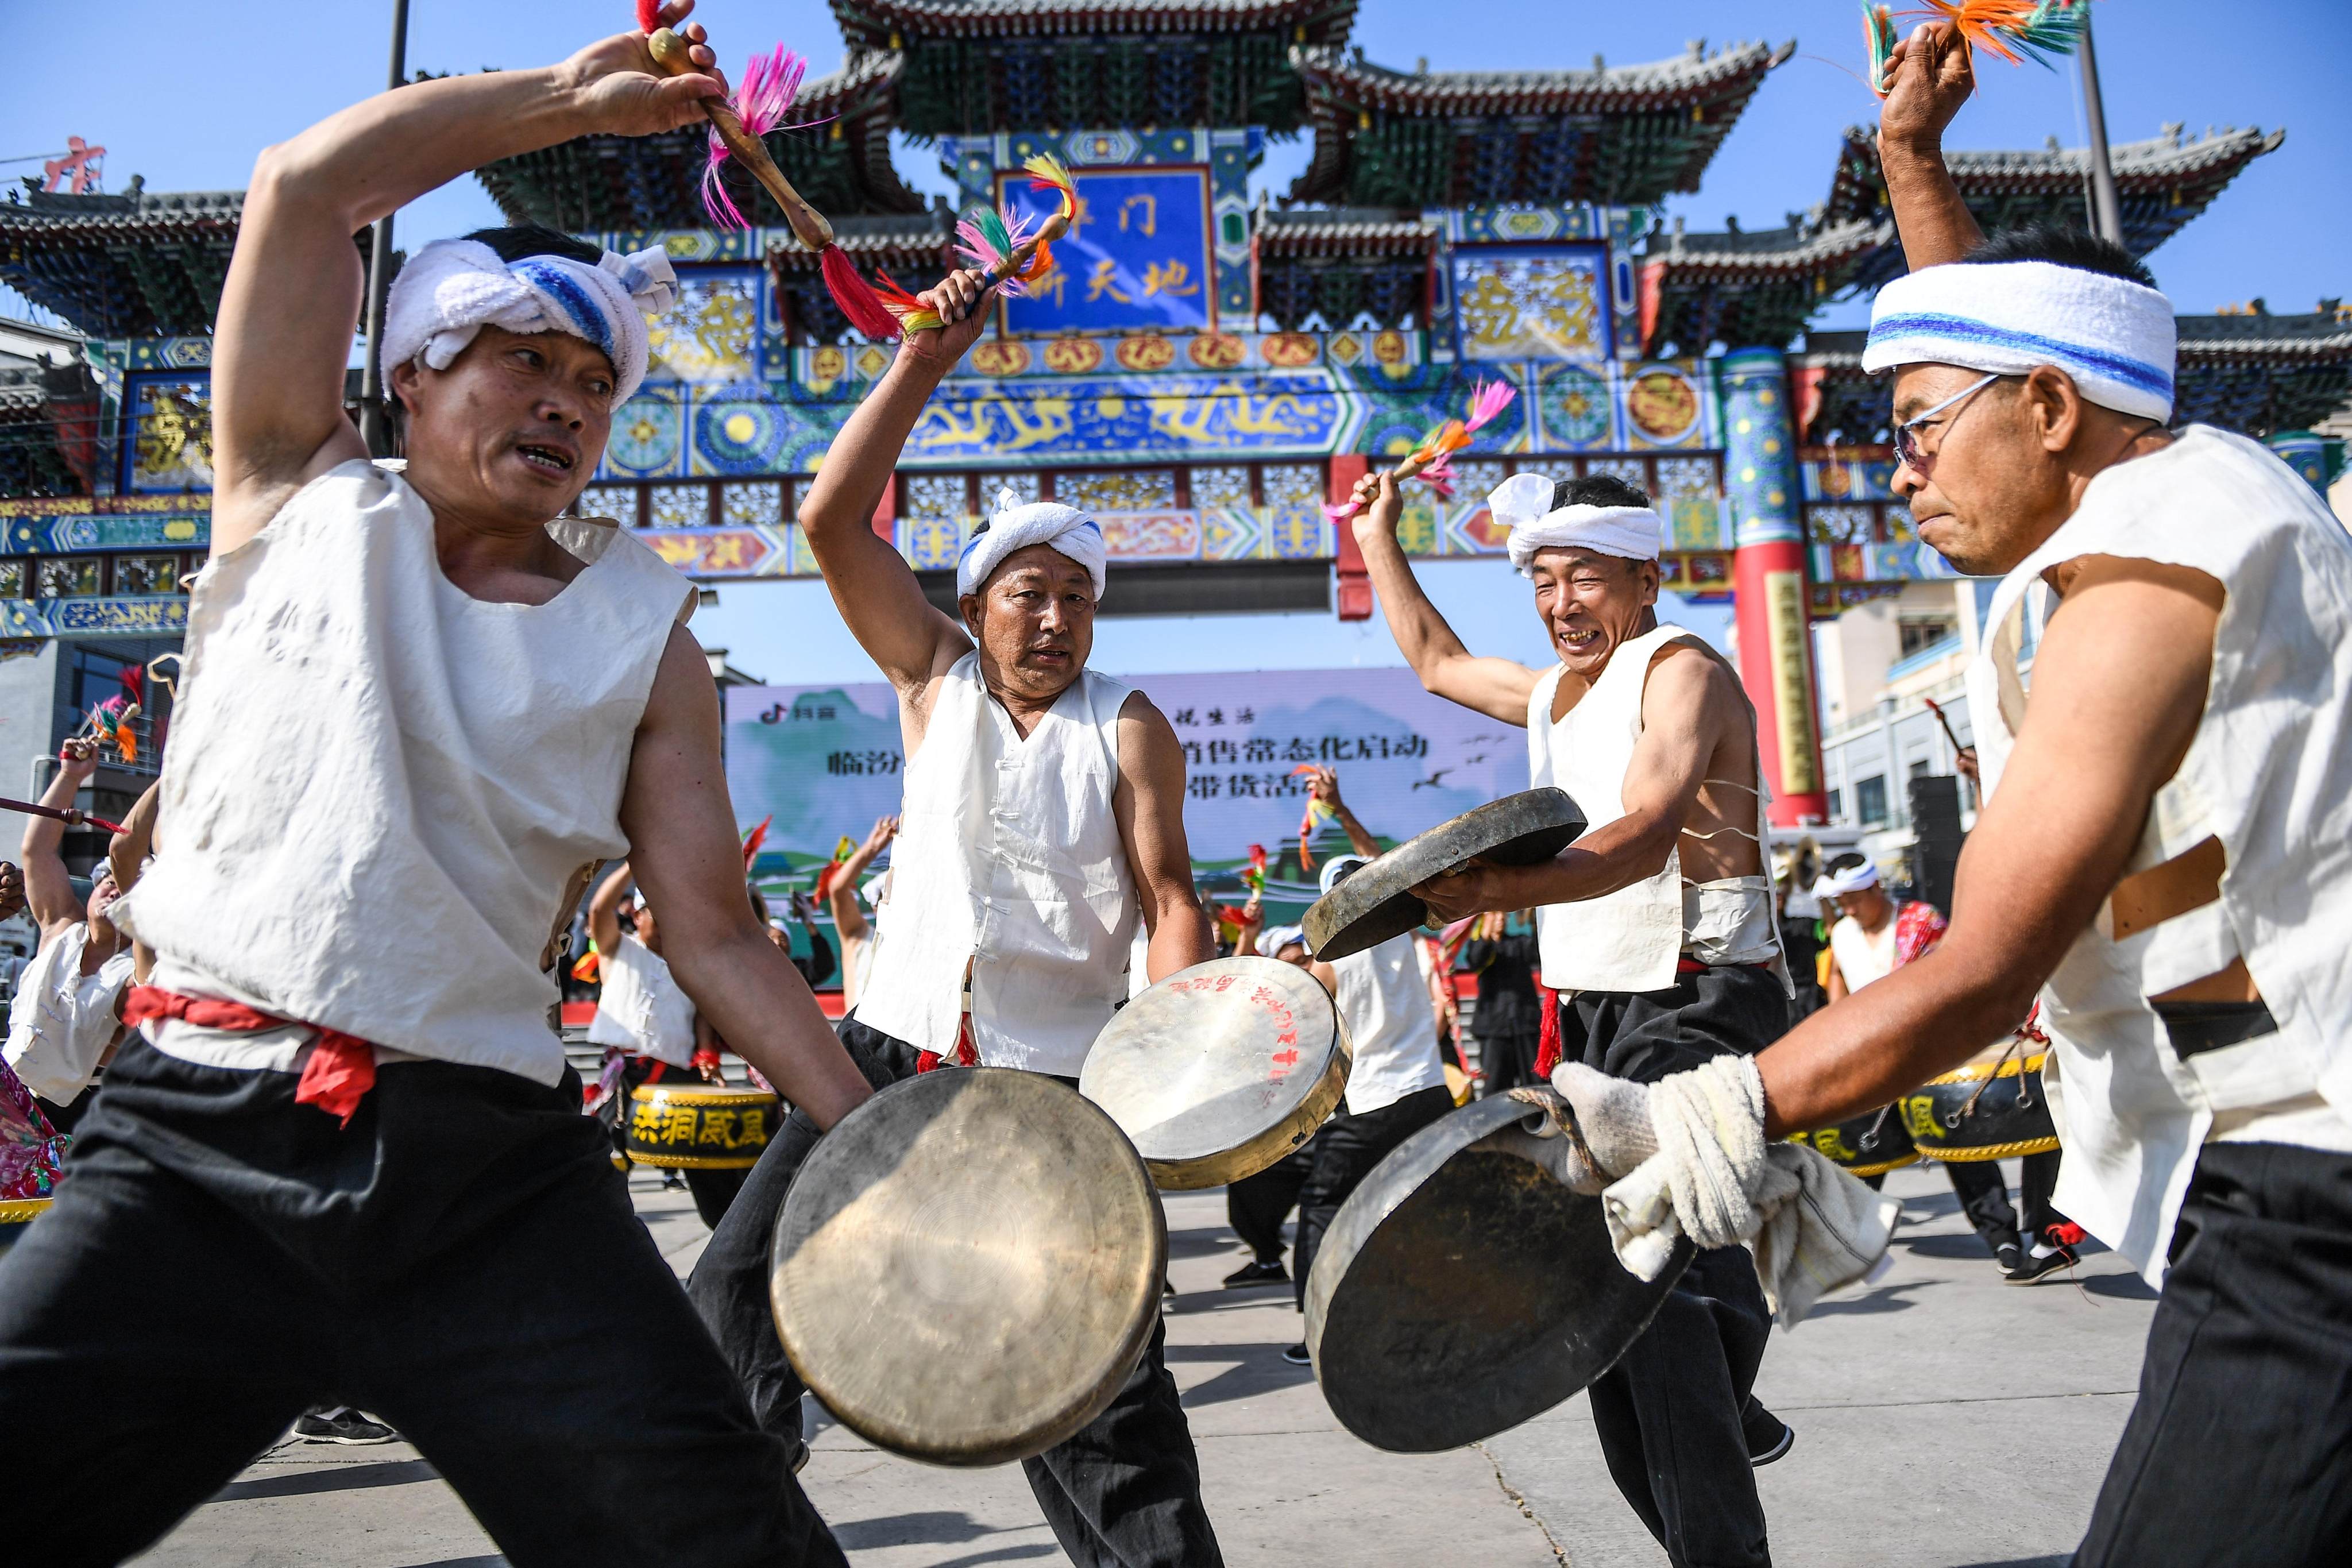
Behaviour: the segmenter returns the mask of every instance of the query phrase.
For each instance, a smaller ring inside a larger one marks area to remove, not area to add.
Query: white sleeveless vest
[[[1332,963],[1336,982],[1335,1003],[1350,1043],[1352,1057],[1344,1099],[1350,1115],[1362,1115],[1391,1104],[1412,1093],[1445,1082],[1431,996],[1414,950],[1417,938],[1407,932]]]
[[[1557,991],[1644,992],[1670,987],[1701,899],[1686,899],[1677,843],[1657,874],[1598,899],[1545,906],[1537,911],[1542,984]],[[1565,666],[1556,666],[1538,680],[1529,699],[1528,722],[1532,787],[1556,786],[1565,790],[1586,815],[1589,832],[1625,816],[1621,789],[1642,731],[1642,701],[1652,660],[1667,644],[1700,640],[1685,629],[1664,623],[1616,649],[1600,677],[1565,716],[1554,722],[1550,712]],[[1769,836],[1760,753],[1758,758],[1757,835],[1760,844]],[[1741,879],[1689,889],[1700,895],[1751,891]],[[1772,967],[1788,984],[1775,922],[1768,922]]]
[[[473,600],[441,573],[431,510],[404,479],[355,458],[305,486],[254,539],[212,560],[191,595],[182,693],[162,779],[163,852],[111,917],[210,994],[425,1058],[502,1068],[551,1086],[566,1065],[551,1013],[558,999],[550,943],[581,871],[629,848],[617,815],[635,735],[670,629],[692,610],[693,589],[646,546],[611,523],[562,518],[547,525],[556,542],[589,564],[550,602],[536,605]]]
[[[2191,426],[2166,449],[2101,471],[2072,517],[2002,581],[1992,600],[1984,647],[1968,675],[1986,789],[1995,791],[2027,707],[2018,665],[2026,591],[2048,567],[2091,554],[2142,558],[2200,570],[2225,586],[2205,711],[2181,767],[2156,796],[2126,875],[2166,862],[2210,837],[2219,837],[2228,860],[2217,900],[2116,941],[2107,908],[2076,940],[2042,991],[2042,1022],[2053,1045],[2046,1078],[2066,1151],[2054,1202],[2159,1283],[2178,1210],[2215,1114],[2319,1093],[2340,1114],[2352,1115],[2352,966],[2345,958],[2352,906],[2352,543],[2310,488],[2263,446],[2208,426]],[[2147,999],[2217,972],[2242,956],[2278,1026],[2276,1033],[2181,1059]]]
[[[20,974],[11,1009],[4,1058],[27,1088],[58,1106],[70,1103],[94,1079],[100,1060],[118,1030],[114,1004],[131,977],[133,959],[128,949],[104,961],[95,973],[83,975],[80,967],[89,930],[86,921],[75,921],[41,947]]]
[[[1131,689],[1084,669],[1025,740],[984,685],[976,652],[965,655],[941,680],[919,752],[906,768],[899,837],[894,847],[887,942],[880,944],[856,1011],[871,1027],[946,1058],[956,1048],[967,970],[974,1044],[981,1063],[1074,1076],[1128,989],[1129,950],[1142,912],[1112,805],[1118,779],[1118,714]]]

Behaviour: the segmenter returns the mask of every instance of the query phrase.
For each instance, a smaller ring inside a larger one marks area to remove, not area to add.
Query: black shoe
[[[794,1438],[793,1442],[789,1463],[790,1472],[796,1474],[803,1470],[809,1461],[811,1455],[810,1447],[804,1438]]]
[[[1295,1365],[1308,1366],[1313,1363],[1307,1345],[1303,1342],[1286,1347],[1281,1352],[1282,1360]]]
[[[1163,1299],[1172,1299],[1176,1297],[1177,1293],[1171,1280],[1163,1278]]]
[[[1777,1461],[1792,1448],[1795,1436],[1793,1428],[1750,1396],[1742,1415],[1743,1434],[1752,1467],[1759,1467]]]
[[[2009,1273],[2006,1282],[2016,1285],[2031,1285],[2053,1273],[2073,1268],[2079,1259],[2072,1247],[2057,1247],[2049,1251],[2030,1255],[2018,1268]]]
[[[662,1175],[661,1191],[677,1191],[685,1190],[688,1185],[680,1171],[675,1168],[664,1168]]]
[[[2024,1264],[2024,1254],[2018,1244],[2005,1244],[1995,1250],[1995,1259],[1998,1267],[2004,1276],[2014,1277]]]
[[[1234,1289],[1265,1284],[1287,1283],[1290,1279],[1282,1262],[1278,1259],[1269,1262],[1252,1261],[1223,1278],[1223,1288]]]
[[[362,1412],[344,1405],[331,1409],[306,1412],[294,1422],[293,1435],[309,1441],[334,1443],[348,1446],[369,1446],[393,1442],[399,1436],[393,1428],[368,1419]]]

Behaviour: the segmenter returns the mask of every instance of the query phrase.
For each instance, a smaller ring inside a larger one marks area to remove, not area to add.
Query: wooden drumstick
[[[835,242],[832,225],[793,189],[759,139],[751,135],[723,97],[703,99],[702,108],[720,138],[775,200],[797,238],[811,251],[821,251]],[[661,27],[647,35],[648,50],[658,66],[670,76],[699,73],[704,68],[692,62],[689,42],[670,28]]]

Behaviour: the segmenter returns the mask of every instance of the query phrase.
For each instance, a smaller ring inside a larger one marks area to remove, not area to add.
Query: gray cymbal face
[[[1529,1107],[1501,1096],[1475,1102],[1413,1135],[1382,1162],[1341,1207],[1318,1254],[1307,1285],[1307,1338],[1318,1382],[1335,1415],[1365,1442],[1396,1452],[1431,1452],[1467,1444],[1515,1426],[1580,1391],[1613,1364],[1647,1325],[1692,1255],[1686,1239],[1658,1279],[1643,1283],[1623,1268],[1612,1249],[1599,1197],[1577,1195],[1524,1157],[1471,1147],[1530,1113]]]
[[[779,1216],[772,1247],[772,1300],[783,1349],[810,1388],[852,1429],[890,1451],[942,1465],[990,1465],[1035,1456],[1076,1432],[1108,1405],[1140,1357],[1159,1312],[1167,1243],[1158,1198],[1141,1162],[1111,1120],[1076,1093],[1044,1076],[1007,1068],[944,1068],[888,1087],[843,1120],[810,1153]]]
[[[1162,1191],[1218,1186],[1265,1169],[1311,1135],[1339,1101],[1350,1060],[1331,996],[1309,973],[1290,964],[1255,956],[1216,960],[1181,971],[1129,1000],[1096,1039],[1081,1074],[1080,1089],[1127,1132]]]
[[[1411,889],[1477,858],[1511,866],[1533,865],[1554,857],[1585,832],[1585,816],[1564,791],[1549,786],[1509,795],[1474,809],[1410,839],[1355,871],[1308,909],[1302,922],[1314,956],[1327,963],[1364,950],[1424,924],[1428,908]]]

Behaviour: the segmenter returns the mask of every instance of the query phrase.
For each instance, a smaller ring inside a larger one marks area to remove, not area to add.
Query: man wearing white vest
[[[99,862],[88,898],[76,896],[60,850],[66,824],[56,818],[31,815],[22,842],[25,893],[41,936],[36,955],[23,972],[10,1012],[5,1057],[18,1077],[43,1102],[43,1110],[61,1131],[71,1131],[89,1106],[84,1098],[121,1031],[118,1006],[133,973],[131,943],[109,917],[121,891],[109,861]],[[100,764],[97,742],[78,739],[65,742],[58,773],[38,804],[67,809]]]
[[[1532,472],[1512,476],[1489,500],[1560,661],[1546,671],[1469,653],[1416,583],[1394,535],[1402,498],[1385,472],[1360,485],[1357,536],[1389,624],[1426,689],[1496,720],[1528,727],[1532,782],[1566,789],[1592,826],[1556,860],[1530,868],[1473,868],[1420,889],[1436,921],[1537,907],[1541,982],[1561,994],[1547,1053],[1620,1079],[1647,1082],[1722,1054],[1751,1055],[1787,1028],[1790,988],[1760,843],[1767,829],[1754,715],[1734,672],[1696,637],[1656,618],[1662,522],[1641,490],[1604,475],[1559,481]],[[1676,1563],[1764,1564],[1769,1551],[1751,1462],[1785,1452],[1787,1429],[1748,1398],[1770,1321],[1748,1254],[1726,1246],[1700,1252],[1639,1342],[1590,1391],[1597,1431],[1619,1489]]]
[[[1651,1164],[1697,1161],[1746,1171],[1762,1141],[1857,1114],[1955,1065],[2021,1019],[2039,991],[2050,1101],[2064,1146],[2057,1204],[2161,1286],[2135,1405],[2074,1563],[2084,1568],[2336,1563],[2352,1531],[2352,541],[2309,486],[2259,444],[2205,426],[2171,431],[2175,316],[2141,266],[2118,246],[2049,229],[1981,237],[1940,157],[1941,133],[1970,89],[1968,46],[1937,23],[1899,47],[1880,141],[1889,192],[1912,272],[1878,294],[1864,366],[1892,372],[1900,491],[1927,542],[1964,573],[2000,575],[1969,688],[1987,801],[1959,861],[1951,925],[1937,949],[1810,1018],[1753,1063],[1738,1114],[1691,1121],[1683,1085],[1571,1089],[1612,1194],[1650,1184]],[[1667,1222],[1710,1231],[1778,1223],[1753,1193],[1722,1226],[1688,1209],[1677,1187]],[[2036,607],[2047,608],[2029,671],[2020,655]]]
[[[942,282],[947,328],[911,334],[834,443],[798,518],[845,623],[897,689],[907,760],[887,930],[843,1037],[877,1085],[936,1067],[967,1063],[1044,1072],[1074,1085],[1092,1042],[1129,993],[1130,946],[1139,926],[1152,981],[1213,956],[1213,938],[1193,886],[1181,809],[1185,766],[1172,727],[1145,696],[1086,668],[1107,555],[1097,523],[1071,507],[1001,495],[958,563],[959,622],[931,606],[908,564],[870,524],[908,433],[942,376],[956,365],[989,319],[972,271]],[[1194,1448],[1156,1328],[1146,1354],[1108,1409],[1078,1435],[1023,1467],[1062,1549],[1082,1568],[1207,1568],[1223,1561],[1201,1497]],[[772,1431],[796,1435],[800,1385],[777,1342],[768,1296],[768,1242],[793,1175],[814,1142],[815,1128],[788,1117],[698,1262],[689,1289]]]
[[[797,974],[752,919],[719,754],[719,713],[704,657],[683,626],[692,587],[614,525],[564,515],[599,465],[614,413],[646,375],[647,321],[673,293],[659,250],[623,258],[545,230],[503,230],[415,248],[391,290],[383,360],[406,416],[405,472],[373,465],[341,401],[363,285],[353,233],[477,165],[590,134],[646,134],[701,125],[713,76],[662,77],[637,32],[609,37],[553,67],[419,82],[375,96],[260,155],[212,340],[217,474],[209,563],[190,601],[184,682],[162,780],[164,847],[111,918],[156,955],[152,984],[130,993],[124,1016],[147,1031],[125,1044],[82,1127],[55,1205],[0,1262],[0,1429],[41,1434],[9,1457],[11,1483],[45,1500],[11,1527],[22,1560],[113,1563],[138,1553],[220,1488],[322,1395],[381,1412],[433,1462],[512,1563],[634,1565],[678,1560],[683,1521],[698,1564],[845,1563],[633,1210],[554,1027],[558,939],[595,863],[625,855],[662,910],[684,991],[793,1102],[829,1125],[870,1094]]]

